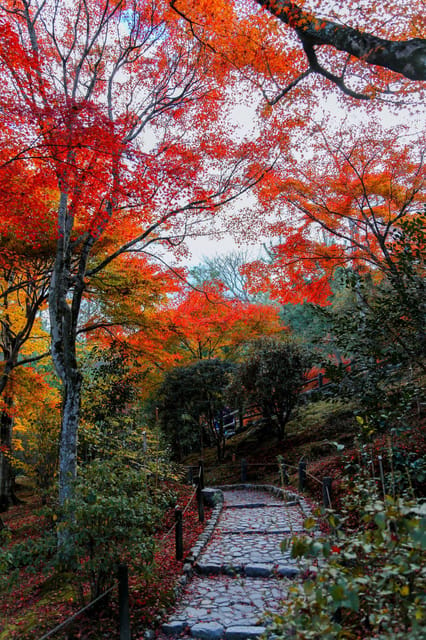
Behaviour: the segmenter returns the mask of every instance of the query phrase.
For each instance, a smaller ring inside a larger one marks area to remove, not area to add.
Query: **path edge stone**
[[[203,531],[199,537],[195,545],[191,548],[184,561],[183,570],[183,575],[178,582],[176,597],[180,594],[180,591],[194,573],[194,565],[213,534],[223,508],[224,500],[223,493],[221,489],[215,487],[213,488],[208,488],[208,496],[206,501],[213,507],[210,517]]]

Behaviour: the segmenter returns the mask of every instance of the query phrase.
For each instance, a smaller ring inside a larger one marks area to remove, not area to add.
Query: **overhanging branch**
[[[316,46],[328,45],[338,50],[343,51],[369,64],[380,66],[398,73],[411,80],[426,81],[426,40],[419,38],[401,41],[383,39],[368,33],[330,21],[318,18],[302,10],[297,4],[283,0],[254,0],[259,4],[284,23],[293,28],[302,40]]]

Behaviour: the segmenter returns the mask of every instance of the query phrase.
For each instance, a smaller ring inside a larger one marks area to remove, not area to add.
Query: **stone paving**
[[[173,612],[162,628],[161,638],[196,638],[208,640],[245,640],[259,637],[265,630],[264,625],[268,614],[278,611],[287,594],[290,580],[299,573],[300,568],[287,551],[284,555],[279,548],[283,539],[303,530],[303,521],[308,514],[306,505],[301,506],[295,499],[286,501],[264,490],[231,489],[223,489],[223,507],[209,541],[194,561],[192,576],[184,588]]]

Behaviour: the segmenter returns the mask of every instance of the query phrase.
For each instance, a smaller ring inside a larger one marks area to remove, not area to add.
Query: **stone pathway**
[[[259,637],[264,631],[264,616],[280,610],[280,604],[286,597],[290,580],[299,573],[300,568],[287,551],[284,555],[279,547],[283,539],[303,530],[303,521],[309,514],[307,505],[295,495],[286,494],[286,500],[266,489],[228,488],[222,489],[223,503],[216,507],[216,526],[209,524],[207,533],[209,540],[202,550],[200,546],[195,547],[189,557],[193,564],[186,565],[188,578],[176,606],[167,623],[163,624],[161,638],[196,638],[210,640],[245,640]]]

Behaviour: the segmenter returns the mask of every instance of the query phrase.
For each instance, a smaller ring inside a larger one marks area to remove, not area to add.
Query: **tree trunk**
[[[6,511],[8,507],[16,503],[16,501],[13,490],[13,478],[12,467],[7,456],[11,452],[12,434],[13,418],[7,411],[3,410],[0,415],[0,512]],[[11,409],[12,403],[11,398],[5,398],[6,405]]]
[[[84,280],[88,258],[94,239],[89,236],[83,245],[74,272],[71,266],[73,255],[71,237],[73,218],[68,211],[68,196],[66,192],[62,192],[60,197],[58,219],[60,232],[55,263],[52,273],[49,291],[49,305],[52,359],[57,373],[61,381],[63,397],[61,429],[59,448],[59,506],[64,509],[61,525],[58,531],[58,547],[65,564],[73,557],[73,543],[69,526],[73,519],[72,510],[67,509],[67,504],[73,494],[73,483],[77,474],[77,450],[82,378],[78,365],[76,353],[77,327],[85,284]]]
[[[59,502],[62,507],[69,500],[72,494],[72,484],[76,477],[77,473],[77,449],[82,376],[78,370],[75,370],[70,373],[69,377],[64,386],[64,393],[62,419],[59,452]]]

